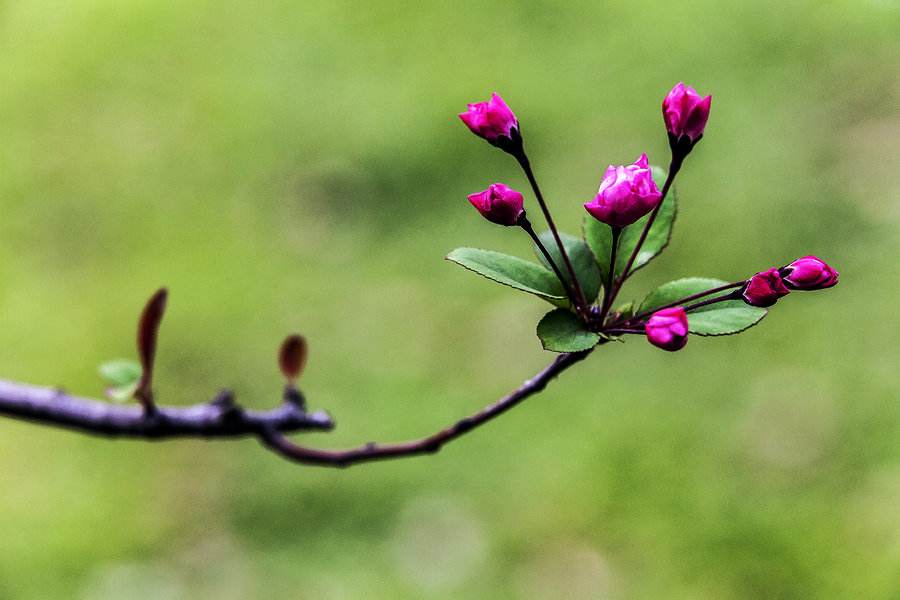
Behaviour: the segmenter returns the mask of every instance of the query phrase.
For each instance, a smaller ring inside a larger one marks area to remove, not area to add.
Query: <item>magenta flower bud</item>
[[[828,288],[838,284],[839,273],[823,261],[815,256],[806,256],[792,262],[781,270],[782,277],[788,288],[796,290],[814,290]]]
[[[668,94],[663,101],[662,110],[672,149],[686,154],[701,138],[708,120],[711,103],[711,96],[702,97],[692,88],[679,82]]]
[[[517,191],[501,183],[494,183],[485,190],[468,196],[469,201],[486,219],[497,224],[509,226],[516,225],[520,217],[524,215],[523,204],[523,195]]]
[[[656,207],[661,198],[661,194],[653,179],[646,154],[642,154],[634,164],[625,166],[609,166],[605,173],[597,194],[592,201],[584,204],[585,209],[596,219],[611,226],[621,228],[633,223]]]
[[[460,118],[472,132],[496,146],[509,151],[521,145],[518,121],[515,115],[498,94],[493,93],[490,99],[486,102],[468,104],[466,112],[459,114]]]
[[[688,318],[684,308],[679,306],[660,310],[652,314],[645,326],[646,335],[649,342],[655,346],[668,351],[677,351],[684,347],[688,340]]]
[[[743,298],[747,304],[759,307],[768,307],[774,305],[779,298],[788,294],[789,290],[784,284],[777,268],[773,268],[766,271],[755,274],[748,282],[745,286],[742,293]]]

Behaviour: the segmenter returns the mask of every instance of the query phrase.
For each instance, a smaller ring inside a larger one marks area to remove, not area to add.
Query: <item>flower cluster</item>
[[[724,335],[738,333],[759,322],[776,302],[793,291],[821,290],[838,284],[839,273],[818,257],[804,256],[780,268],[773,267],[733,283],[707,278],[679,279],[660,286],[639,303],[631,302],[614,308],[615,301],[626,280],[665,248],[670,238],[675,212],[674,181],[686,158],[703,137],[709,117],[712,97],[699,95],[694,89],[680,82],[663,98],[662,114],[671,153],[668,170],[652,167],[646,153],[629,165],[611,165],[604,171],[597,193],[585,205],[584,240],[557,231],[525,151],[519,119],[496,92],[485,102],[471,104],[459,117],[472,132],[512,155],[522,168],[549,229],[546,233],[537,235],[525,213],[523,195],[504,183],[494,183],[485,190],[468,196],[469,201],[487,220],[500,225],[521,227],[531,237],[542,266],[495,252],[466,248],[457,249],[447,258],[500,283],[537,295],[559,307],[542,318],[537,330],[545,349],[561,352],[578,352],[625,334],[643,334],[653,346],[672,352],[684,348],[690,335]]]

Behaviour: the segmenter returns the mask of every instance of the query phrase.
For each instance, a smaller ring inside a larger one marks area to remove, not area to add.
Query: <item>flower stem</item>
[[[561,283],[566,293],[575,308],[580,307],[574,294],[571,287],[566,279],[544,245],[535,232],[531,223],[523,214],[519,219],[517,224],[529,235],[540,251]]]
[[[548,226],[557,244],[573,285],[575,292],[574,303],[583,317],[587,314],[588,303],[560,237],[539,187],[524,149],[513,154],[525,173],[540,206]]]
[[[615,270],[617,255],[617,251],[622,227],[610,226],[612,238],[609,269],[604,289],[604,296],[598,320],[602,325],[611,307],[613,299],[613,287],[615,279]]]
[[[620,277],[616,279],[615,286],[611,294],[611,302],[614,300],[628,276],[636,258],[651,229],[664,201],[675,178],[683,163],[684,155],[673,154],[667,176],[663,187],[661,191],[661,196],[659,201],[651,213],[637,242],[624,268]]]
[[[693,294],[645,312],[635,315],[628,319],[628,322],[636,321],[648,316],[657,311],[678,306],[683,306],[690,302],[694,301],[712,294],[743,286],[746,281],[738,281],[713,288],[697,293]]]
[[[645,333],[644,329],[634,328],[627,328],[617,327],[603,330],[603,333],[612,335],[635,334],[643,334]]]
[[[737,291],[733,293],[701,301],[684,307],[686,313],[704,306],[728,300],[733,300],[740,297]]]

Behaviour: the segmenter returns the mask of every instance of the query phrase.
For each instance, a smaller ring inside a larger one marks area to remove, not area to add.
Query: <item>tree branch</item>
[[[0,415],[104,437],[155,440],[178,438],[224,438],[257,437],[264,446],[286,459],[303,464],[336,467],[346,467],[357,463],[435,453],[443,446],[511,409],[529,397],[543,390],[552,379],[590,354],[593,349],[558,355],[552,363],[505,397],[444,429],[422,439],[390,444],[371,443],[348,450],[315,449],[297,445],[286,438],[285,434],[303,431],[326,431],[334,428],[334,421],[324,412],[305,413],[303,396],[291,386],[286,387],[284,402],[277,408],[266,411],[247,410],[237,405],[230,391],[224,391],[208,402],[187,407],[156,407],[149,413],[141,406],[119,405],[70,395],[61,390],[0,380]]]
[[[551,380],[574,364],[586,358],[594,349],[584,351],[560,354],[551,364],[508,395],[478,412],[457,422],[450,426],[427,437],[406,442],[387,444],[370,443],[356,448],[345,450],[331,450],[310,448],[294,444],[280,432],[273,429],[264,430],[259,439],[269,449],[285,458],[302,464],[335,467],[346,467],[363,462],[398,458],[439,452],[441,447],[509,410],[532,395],[542,391]]]
[[[331,430],[335,424],[325,412],[305,413],[298,403],[286,402],[276,409],[265,411],[246,410],[236,405],[230,392],[222,392],[210,402],[186,407],[161,407],[147,415],[141,406],[128,406],[71,396],[58,389],[40,387],[0,380],[0,415],[107,437],[126,437],[150,439],[185,437],[235,437],[259,435],[270,430],[283,433],[311,430]]]

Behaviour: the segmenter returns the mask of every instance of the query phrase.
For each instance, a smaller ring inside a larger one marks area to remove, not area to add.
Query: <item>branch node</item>
[[[231,421],[240,417],[243,413],[242,408],[236,403],[234,394],[231,390],[223,389],[208,403],[221,411],[221,417],[223,421]]]
[[[306,412],[306,404],[304,396],[293,384],[289,383],[284,387],[283,397],[284,401],[296,407],[302,412]]]

